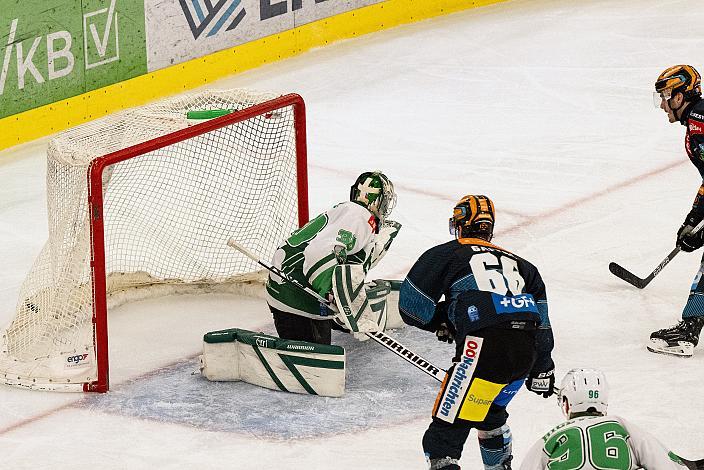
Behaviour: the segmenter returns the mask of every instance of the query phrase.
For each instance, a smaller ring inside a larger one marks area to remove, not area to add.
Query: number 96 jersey
[[[682,470],[687,468],[675,454],[668,452],[662,444],[652,435],[617,416],[585,416],[570,420],[554,428],[532,447],[520,466],[520,470],[633,470],[641,468],[663,470]]]

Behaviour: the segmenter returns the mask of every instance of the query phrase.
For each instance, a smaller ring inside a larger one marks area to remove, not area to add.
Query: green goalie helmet
[[[350,201],[355,202],[365,207],[380,220],[384,220],[392,211],[396,203],[396,196],[393,185],[389,178],[380,171],[363,172],[351,187],[350,194]]]

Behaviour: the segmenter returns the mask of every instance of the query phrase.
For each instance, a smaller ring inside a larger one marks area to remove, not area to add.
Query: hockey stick
[[[639,289],[642,289],[648,285],[659,273],[682,249],[678,246],[672,250],[650,274],[644,278],[640,278],[631,272],[614,262],[610,262],[609,267],[610,272],[619,278],[625,281]]]
[[[397,355],[440,382],[444,380],[446,374],[446,370],[437,367],[402,344],[395,339],[382,332],[365,332],[367,336]],[[237,250],[263,267],[296,287],[312,296],[321,303],[338,313],[335,305],[312,289],[302,284],[295,279],[291,278],[279,269],[263,261],[250,251],[238,243],[234,238],[229,238],[227,245]]]
[[[694,461],[685,459],[680,457],[680,460],[685,464],[688,469],[693,470],[704,470],[704,459],[702,459]]]
[[[678,245],[671,251],[649,275],[644,278],[640,278],[616,263],[612,261],[609,265],[610,272],[621,279],[638,288],[642,289],[648,285],[660,272],[681,250],[680,246]],[[690,233],[695,234],[699,232],[704,226],[704,220],[703,220],[694,227]]]

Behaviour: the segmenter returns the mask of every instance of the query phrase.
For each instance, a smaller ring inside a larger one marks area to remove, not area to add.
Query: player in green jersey
[[[380,261],[402,225],[387,219],[396,204],[396,196],[392,182],[381,171],[363,172],[350,188],[350,200],[336,205],[313,219],[290,235],[274,254],[272,264],[304,286],[311,288],[324,297],[331,298],[334,268],[340,265],[361,265],[364,273]],[[319,301],[274,274],[270,274],[266,287],[266,298],[274,319],[276,330],[281,338],[327,344],[331,343],[332,312],[320,305]]]
[[[520,470],[684,470],[689,468],[681,458],[666,449],[654,436],[618,416],[607,416],[608,396],[609,390],[604,374],[600,371],[592,369],[574,369],[569,371],[563,379],[558,397],[558,401],[564,414],[568,420],[552,429],[532,447],[522,463]]]

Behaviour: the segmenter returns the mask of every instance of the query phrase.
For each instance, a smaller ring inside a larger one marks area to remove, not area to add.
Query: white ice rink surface
[[[644,347],[650,332],[678,321],[701,254],[680,254],[646,289],[639,291],[612,276],[606,267],[612,259],[644,276],[668,253],[701,181],[683,150],[684,127],[668,124],[665,114],[652,106],[652,83],[663,68],[681,62],[704,68],[704,5],[692,0],[519,0],[411,25],[344,42],[216,83],[213,88],[247,87],[302,94],[308,106],[310,205],[312,215],[345,198],[352,180],[363,170],[383,169],[396,184],[399,202],[393,217],[405,225],[392,250],[376,270],[375,277],[401,278],[423,250],[449,239],[446,220],[455,201],[468,192],[491,195],[497,207],[497,243],[535,263],[546,281],[556,342],[554,357],[560,378],[572,366],[600,367],[612,385],[610,410],[652,431],[672,450],[688,458],[704,458],[704,349],[688,360],[649,354]],[[203,332],[218,328],[273,329],[263,300],[223,295],[151,299],[110,311],[111,393],[95,396],[32,392],[0,386],[0,468],[56,469],[90,465],[113,469],[256,468],[317,469],[424,469],[420,439],[427,426],[437,384],[377,345],[334,338],[348,348],[348,396],[339,400],[288,395],[241,384],[213,384],[191,375]],[[0,153],[0,324],[11,320],[21,282],[46,238],[44,141]],[[523,389],[509,406],[517,464],[535,440],[562,419],[554,398],[545,400]],[[446,368],[451,351],[431,335],[407,330],[396,334]],[[471,435],[461,462],[464,469],[482,469],[475,434]]]

